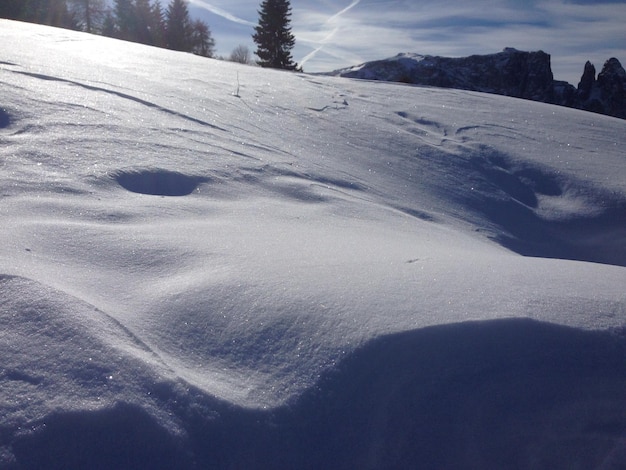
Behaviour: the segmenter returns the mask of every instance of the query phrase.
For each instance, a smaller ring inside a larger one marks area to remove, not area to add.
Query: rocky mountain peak
[[[589,60],[585,64],[583,74],[580,81],[578,85],[578,93],[583,100],[587,100],[589,98],[596,76],[596,71],[594,66]]]
[[[597,77],[594,65],[587,61],[580,81],[577,88],[566,82],[554,80],[550,62],[550,55],[542,51],[527,52],[508,47],[500,53],[453,58],[406,53],[402,53],[392,58],[365,63],[357,66],[335,71],[329,74],[345,77],[400,82],[414,84],[485,92],[568,106],[626,119],[626,73],[618,60],[614,57],[608,60]]]
[[[595,70],[591,64],[590,72],[586,66],[578,88],[578,92],[580,103],[580,107],[587,110],[622,118],[626,118],[626,72],[617,58],[609,58],[605,63],[600,73],[595,78]]]

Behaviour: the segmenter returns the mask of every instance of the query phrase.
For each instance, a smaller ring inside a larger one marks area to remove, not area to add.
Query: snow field
[[[37,469],[55,453],[60,468],[134,468],[142,463],[154,468],[208,468],[401,468],[418,464],[424,468],[617,468],[624,451],[626,372],[624,362],[626,311],[626,194],[624,121],[552,106],[484,94],[353,81],[264,70],[55,29],[2,21],[0,144],[1,237],[0,318],[1,394],[0,467]]]

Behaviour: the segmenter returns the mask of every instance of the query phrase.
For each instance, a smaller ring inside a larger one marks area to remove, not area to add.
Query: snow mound
[[[587,332],[528,320],[512,319],[439,326],[377,338],[345,359],[338,368],[320,381],[316,390],[305,394],[294,412],[307,436],[318,436],[318,440],[294,451],[307,455],[302,462],[293,462],[291,468],[406,468],[419,461],[421,468],[599,468],[619,468],[625,455],[623,390],[626,385],[625,348],[624,338],[612,333]],[[307,454],[308,446],[322,451]],[[292,442],[303,442],[297,434]]]
[[[279,467],[299,469],[408,468],[419,462],[420,468],[569,468],[573,467],[619,469],[626,454],[623,395],[626,386],[625,345],[623,332],[591,332],[527,320],[515,319],[438,326],[379,337],[348,355],[336,368],[323,375],[318,384],[292,403],[269,411],[231,408],[194,392],[160,394],[172,414],[185,423],[186,434],[173,434],[139,407],[122,403],[95,411],[53,413],[12,446],[23,468],[112,468],[129,469],[147,465],[151,468],[220,468],[224,466],[266,469]]]

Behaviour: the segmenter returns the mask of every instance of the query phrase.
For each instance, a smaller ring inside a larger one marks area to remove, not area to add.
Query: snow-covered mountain
[[[366,63],[334,71],[327,75],[372,80],[379,80],[492,93],[581,109],[626,119],[626,73],[617,58],[608,59],[596,78],[595,68],[590,62],[586,63],[578,88],[566,82],[554,80],[550,63],[550,55],[542,51],[531,52],[521,51],[511,48],[506,48],[498,54],[477,55],[455,58],[404,53],[391,58]]]
[[[626,457],[626,188],[626,121],[562,107],[475,92],[403,86],[266,70],[47,27],[0,21],[0,221],[0,469],[80,468],[291,468],[296,469],[439,468],[622,468]]]

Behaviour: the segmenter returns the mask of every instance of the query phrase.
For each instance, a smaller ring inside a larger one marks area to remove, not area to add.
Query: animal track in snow
[[[438,123],[421,117],[415,116],[405,112],[396,112],[397,115],[402,118],[401,128],[404,130],[421,138],[429,144],[439,146],[443,144],[448,138],[448,131]]]

